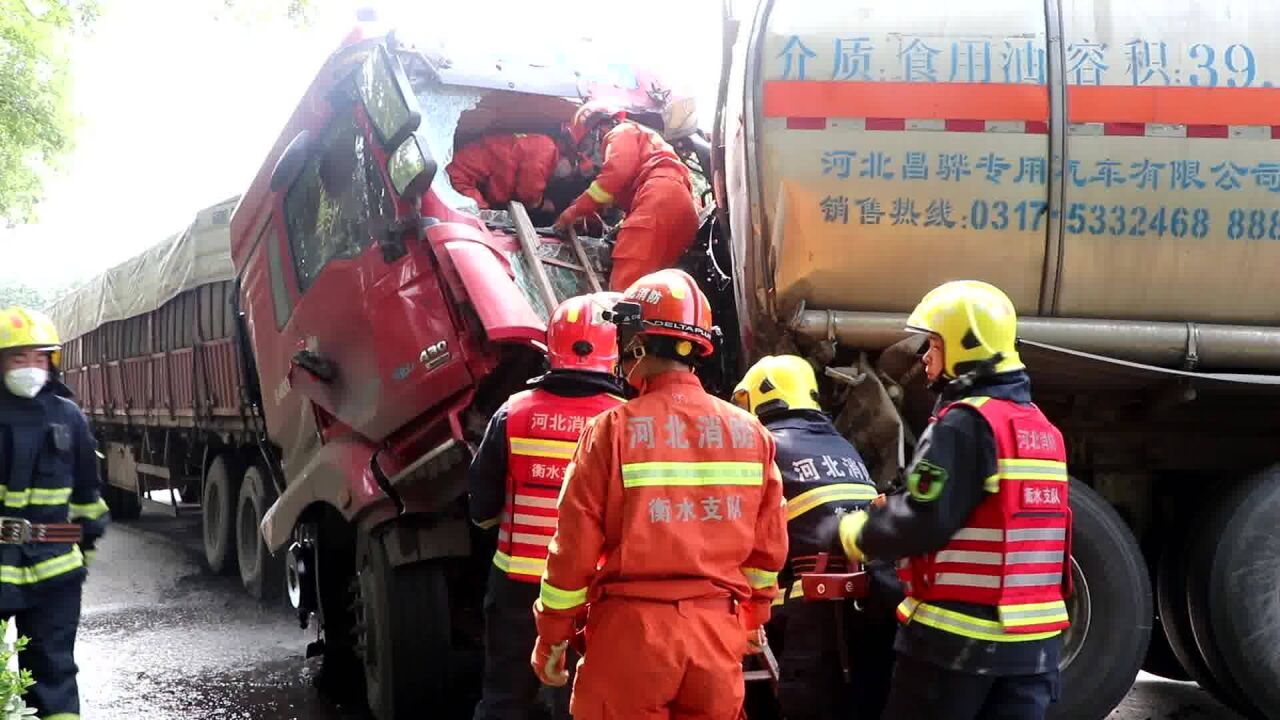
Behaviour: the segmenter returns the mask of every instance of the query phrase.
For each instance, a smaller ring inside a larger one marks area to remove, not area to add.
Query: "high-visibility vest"
[[[493,563],[514,580],[531,583],[539,583],[546,564],[548,546],[555,531],[558,515],[557,503],[565,471],[588,419],[623,402],[619,397],[604,393],[581,397],[563,397],[538,388],[513,395],[508,404],[507,427],[508,449],[506,501],[500,520],[497,552]]]
[[[944,548],[928,555],[907,558],[899,563],[899,574],[908,598],[897,608],[900,622],[919,622],[955,634],[984,640],[1023,641],[1052,637],[1070,625],[1063,597],[1069,593],[1071,512],[1068,501],[1068,479],[1063,435],[1034,405],[983,397],[971,397],[945,407],[936,415],[939,419],[960,403],[975,408],[991,427],[996,445],[997,473],[984,481],[987,495]],[[979,618],[934,605],[940,601],[953,601],[996,607],[998,620]]]

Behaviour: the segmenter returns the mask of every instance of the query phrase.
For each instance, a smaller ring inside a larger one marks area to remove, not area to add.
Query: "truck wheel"
[[[125,489],[105,484],[103,491],[103,499],[107,504],[113,520],[135,520],[140,517],[142,508],[140,500],[135,491]]]
[[[1212,645],[1213,658],[1206,657],[1216,677],[1220,669],[1230,681],[1231,691],[1240,693],[1241,709],[1254,710],[1251,717],[1280,719],[1280,542],[1280,532],[1275,519],[1280,516],[1280,465],[1257,475],[1225,498],[1201,543],[1204,554],[1195,556],[1192,567],[1205,572],[1201,587],[1194,586],[1190,601],[1196,638]]]
[[[1218,698],[1225,698],[1226,694],[1216,681],[1196,646],[1191,619],[1187,604],[1188,576],[1187,565],[1189,561],[1191,540],[1197,536],[1197,530],[1180,534],[1172,538],[1160,557],[1157,578],[1157,598],[1162,627],[1173,653],[1189,676],[1206,691]],[[1203,526],[1202,520],[1192,528]]]
[[[425,716],[433,708],[442,709],[447,706],[448,678],[452,650],[449,595],[443,566],[437,562],[417,562],[393,568],[380,538],[362,538],[358,561],[357,648],[364,665],[367,701],[372,715],[378,720]]]
[[[205,555],[209,568],[216,574],[231,574],[236,569],[235,512],[242,474],[238,463],[228,454],[219,454],[210,464],[206,473],[202,497],[202,518]]]
[[[283,553],[272,555],[267,548],[260,532],[261,523],[266,512],[276,497],[275,489],[267,481],[265,472],[256,463],[245,471],[239,493],[236,517],[236,546],[238,565],[242,582],[249,595],[259,600],[272,600],[279,597],[283,588]]]
[[[1172,649],[1164,627],[1163,614],[1156,618],[1152,629],[1148,651],[1142,665],[1142,670],[1146,672],[1166,679],[1183,682],[1194,680],[1185,669]]]
[[[1076,720],[1102,720],[1125,698],[1134,681],[1147,651],[1153,616],[1150,582],[1143,557],[1132,533],[1114,509],[1092,489],[1073,478],[1070,489],[1073,524],[1072,562],[1074,593],[1067,601],[1072,624],[1064,634],[1061,662],[1062,682],[1061,699],[1051,707],[1049,717]]]

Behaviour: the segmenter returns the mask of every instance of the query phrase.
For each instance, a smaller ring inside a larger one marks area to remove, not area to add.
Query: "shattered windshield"
[[[432,188],[443,203],[456,210],[477,211],[476,202],[455,191],[450,184],[448,174],[444,170],[453,159],[454,138],[461,115],[466,111],[476,107],[485,93],[475,89],[450,86],[426,86],[415,88],[415,94],[421,109],[422,119],[418,132],[426,137],[430,151],[439,169],[432,182]]]

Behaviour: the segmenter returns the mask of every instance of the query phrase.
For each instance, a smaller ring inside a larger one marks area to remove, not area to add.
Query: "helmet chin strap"
[[[623,361],[618,363],[621,379],[625,384],[634,388],[642,394],[648,378],[642,379],[640,386],[633,383],[631,379],[634,374],[647,357],[647,352],[638,334],[630,340],[626,348],[622,349],[622,355],[629,355],[636,361],[629,371],[623,371]]]

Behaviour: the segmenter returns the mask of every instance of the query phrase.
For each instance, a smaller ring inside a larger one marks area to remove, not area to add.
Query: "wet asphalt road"
[[[140,522],[115,525],[103,542],[86,588],[84,612],[77,651],[83,711],[86,720],[367,720],[360,709],[337,707],[320,696],[310,683],[319,663],[302,659],[305,644],[314,638],[313,631],[301,631],[285,606],[264,607],[242,594],[238,579],[210,576],[201,568],[197,527],[150,512]],[[1236,717],[1193,684],[1168,682],[1144,675],[1111,720],[1229,720]]]

